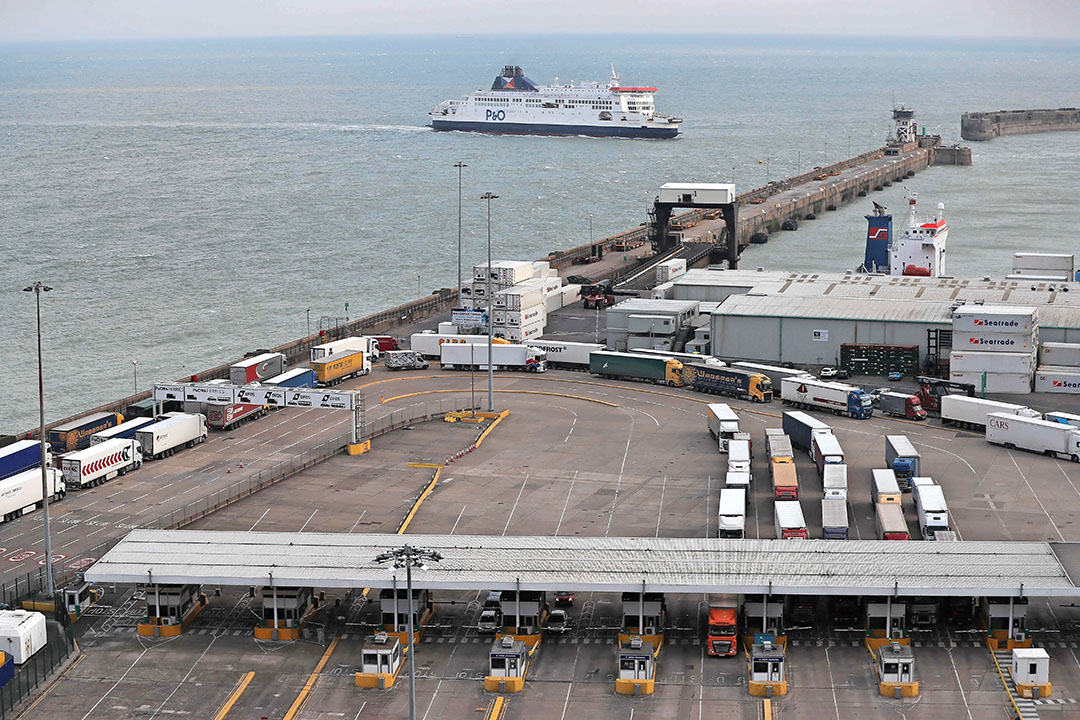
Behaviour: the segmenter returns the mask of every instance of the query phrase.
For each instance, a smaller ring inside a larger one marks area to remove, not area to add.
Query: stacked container
[[[1039,351],[1039,363],[1035,378],[1035,392],[1080,394],[1080,343],[1055,343],[1043,343]]]
[[[1073,254],[1059,254],[1018,252],[1014,253],[1013,272],[1008,279],[1021,280],[1044,281],[1072,281],[1075,276],[1075,263]]]
[[[957,382],[971,383],[980,391],[995,393],[1029,394],[1037,363],[1038,331],[1037,309],[1033,307],[968,305],[957,308],[953,314],[953,349],[950,356],[950,380]]]

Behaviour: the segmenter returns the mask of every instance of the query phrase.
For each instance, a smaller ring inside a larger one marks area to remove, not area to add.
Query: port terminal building
[[[842,343],[917,345],[923,357],[951,349],[952,312],[961,305],[1011,305],[1038,308],[1040,342],[1080,342],[1080,283],[962,278],[876,275],[853,273],[802,273],[770,271],[700,269],[688,271],[685,275],[654,290],[654,297],[683,301],[698,300],[704,307],[716,303],[710,319],[713,355],[762,362],[788,362],[800,365],[831,365],[837,361]]]

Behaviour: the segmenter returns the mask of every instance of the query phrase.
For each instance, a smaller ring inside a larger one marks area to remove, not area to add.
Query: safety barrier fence
[[[47,643],[24,663],[14,669],[14,676],[0,688],[0,720],[10,717],[14,718],[21,714],[20,704],[40,687],[48,682],[53,671],[65,662],[77,649],[72,629],[59,623],[49,622]]]
[[[124,532],[135,529],[179,529],[330,458],[344,451],[346,445],[351,439],[350,434],[342,434],[291,458],[281,461],[269,468],[262,468],[214,492],[158,517],[138,525],[119,525],[113,526]],[[407,426],[441,417],[447,413],[471,408],[468,397],[452,397],[399,409],[365,423],[362,438],[368,440]],[[119,542],[120,536],[103,541],[91,549],[69,558],[64,558],[54,562],[55,587],[61,588],[73,582],[99,558]],[[45,588],[45,569],[40,565],[37,570],[21,575],[0,587],[0,600],[14,607],[23,601],[41,593]]]

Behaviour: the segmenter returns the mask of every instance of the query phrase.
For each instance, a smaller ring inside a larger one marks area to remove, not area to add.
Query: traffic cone
[[[227,468],[227,474],[231,474],[231,468]]]

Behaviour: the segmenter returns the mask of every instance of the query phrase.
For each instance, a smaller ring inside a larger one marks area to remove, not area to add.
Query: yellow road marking
[[[487,712],[485,715],[485,720],[500,720],[501,717],[504,710],[505,699],[501,696],[497,696],[489,707]]]
[[[404,534],[423,501],[429,496],[434,489],[440,476],[443,467],[439,464],[430,482],[418,498],[403,521],[396,533],[399,535]]]
[[[330,644],[297,697],[292,704],[284,716],[282,720],[293,720],[306,703],[320,673],[327,663],[330,657],[338,645],[339,638],[335,637]]]
[[[611,407],[619,407],[617,404],[593,398],[565,393],[561,393],[546,391],[495,389],[494,393],[511,394],[522,394],[543,395],[561,397],[580,400],[605,405]],[[382,399],[383,404],[410,397],[431,394],[469,392],[468,388],[460,389],[445,389],[422,391],[414,392]]]
[[[224,720],[234,705],[246,689],[255,675],[255,671],[250,671],[241,676],[232,692],[218,712],[214,715],[213,720]]]

